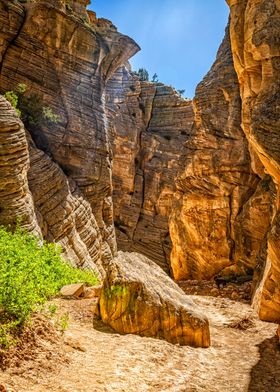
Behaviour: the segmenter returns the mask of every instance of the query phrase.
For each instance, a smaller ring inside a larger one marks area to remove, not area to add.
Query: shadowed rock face
[[[18,221],[26,227],[30,232],[34,231],[39,234],[40,230],[37,224],[34,205],[28,184],[27,178],[30,162],[28,151],[28,145],[24,128],[15,111],[7,101],[0,95],[0,220],[1,224],[14,226]]]
[[[208,320],[195,309],[195,305],[171,279],[163,272],[161,268],[144,256],[134,253],[119,252],[118,256],[108,265],[107,274],[101,294],[100,303],[100,308],[102,320],[118,332],[123,333],[132,333],[146,336],[163,338],[172,343],[177,343],[181,345],[189,345],[197,347],[208,347],[210,343],[210,336]]]
[[[31,168],[28,175],[29,186],[26,181],[21,187],[30,188],[33,196],[38,222],[45,239],[61,242],[67,255],[78,265],[100,264],[102,259],[110,259],[116,251],[116,243],[113,223],[112,202],[111,161],[109,150],[104,91],[106,82],[118,67],[140,48],[131,39],[118,33],[109,21],[98,21],[93,13],[89,14],[88,22],[84,21],[86,1],[72,1],[71,10],[66,12],[65,2],[50,2],[40,1],[23,5],[0,1],[1,19],[0,35],[1,39],[0,53],[1,57],[0,89],[2,93],[16,88],[19,83],[24,83],[27,87],[26,96],[36,94],[37,103],[50,108],[59,118],[58,124],[29,124],[28,129],[34,142],[30,142],[30,152]],[[35,217],[30,215],[29,220],[36,227]],[[26,156],[26,170],[28,169],[28,156]],[[13,215],[24,215],[17,212]],[[25,150],[28,142],[25,140]]]
[[[231,18],[230,31],[234,65],[238,76],[242,101],[242,126],[249,143],[253,169],[261,178],[265,172],[271,175],[276,189],[272,194],[272,201],[271,205],[272,213],[271,223],[258,260],[257,274],[259,278],[256,289],[254,302],[259,311],[260,317],[264,320],[280,322],[280,213],[279,209],[280,203],[279,193],[280,175],[280,151],[279,147],[280,127],[280,6],[279,0],[262,0],[258,1],[246,0],[241,1],[227,0],[231,10]]]
[[[168,222],[171,211],[173,197],[175,190],[175,178],[180,167],[182,156],[186,154],[184,144],[192,130],[193,122],[193,115],[192,102],[181,98],[172,88],[163,85],[140,81],[123,66],[115,74],[107,85],[107,104],[111,127],[110,132],[113,151],[113,188],[114,216],[118,245],[120,249],[128,251],[136,251],[145,255],[152,259],[166,271],[169,272],[169,258],[171,247]]]

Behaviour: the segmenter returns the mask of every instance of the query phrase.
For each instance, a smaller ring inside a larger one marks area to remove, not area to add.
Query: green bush
[[[44,303],[49,299],[57,294],[63,285],[80,282],[84,282],[91,285],[95,285],[99,282],[95,274],[90,271],[85,271],[74,268],[62,260],[60,247],[52,243],[40,243],[36,237],[25,232],[21,229],[17,228],[14,233],[8,232],[4,227],[0,227],[0,315],[2,320],[8,318],[14,321],[20,326],[38,306]]]
[[[40,98],[38,94],[34,93],[28,94],[27,91],[27,86],[24,84],[19,84],[15,90],[7,91],[4,96],[11,104],[16,110],[18,115],[22,120],[26,127],[43,125],[47,125],[56,124],[60,121],[60,117],[52,111],[54,110],[48,106],[43,106]]]

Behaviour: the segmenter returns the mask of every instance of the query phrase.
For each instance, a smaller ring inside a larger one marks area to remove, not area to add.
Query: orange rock
[[[159,266],[141,254],[119,252],[118,256],[108,266],[107,276],[102,289],[99,305],[102,320],[116,331],[120,333],[130,333],[145,336],[162,338],[174,344],[187,345],[198,347],[208,347],[210,343],[210,333],[208,319],[200,313],[196,306]]]
[[[83,283],[77,283],[79,284],[75,284],[67,285],[61,288],[60,293],[63,297],[69,298],[73,297],[77,298],[82,297],[84,296],[85,286],[85,284]]]
[[[98,297],[100,297],[101,292],[102,288],[101,284],[100,286],[85,287],[84,291],[83,298],[88,299]]]

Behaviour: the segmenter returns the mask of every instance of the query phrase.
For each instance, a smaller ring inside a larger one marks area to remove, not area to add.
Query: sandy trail
[[[140,337],[132,335],[121,335],[114,333],[100,322],[95,321],[93,330],[89,308],[92,303],[85,301],[58,301],[64,309],[69,309],[72,317],[69,327],[65,334],[65,348],[68,352],[68,362],[57,363],[56,370],[36,369],[21,375],[1,374],[0,380],[4,380],[14,387],[17,392],[25,391],[32,392],[58,391],[63,392],[150,392],[155,391],[190,392],[201,391],[214,392],[218,391],[233,392],[280,392],[280,351],[275,337],[276,325],[259,321],[250,306],[222,298],[192,296],[199,308],[208,315],[211,325],[212,346],[208,349],[198,349],[173,345],[161,340]],[[252,322],[250,327],[245,331],[228,326],[248,316]]]

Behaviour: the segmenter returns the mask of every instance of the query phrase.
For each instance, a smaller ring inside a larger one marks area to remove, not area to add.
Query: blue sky
[[[209,69],[215,58],[217,50],[223,37],[229,11],[225,0],[92,0],[91,8],[96,12],[98,17],[103,17],[111,20],[117,27],[119,31],[132,37],[140,46],[142,50],[130,60],[134,70],[143,67],[147,69],[151,76],[157,72],[160,81],[166,84],[171,85],[178,89],[186,89],[185,97],[193,97],[195,88]]]

